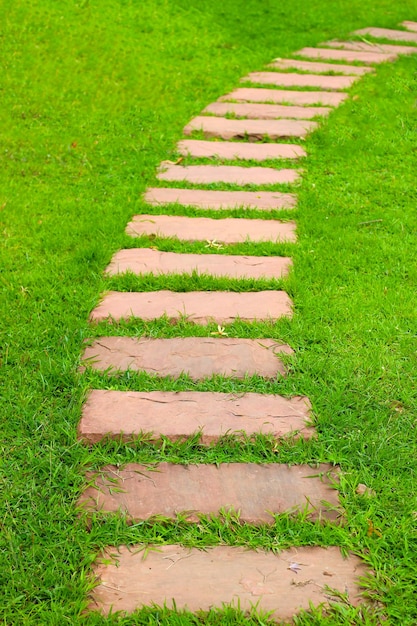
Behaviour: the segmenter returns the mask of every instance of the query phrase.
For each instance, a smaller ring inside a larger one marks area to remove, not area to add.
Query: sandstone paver
[[[144,196],[144,200],[149,204],[158,206],[168,204],[176,203],[186,206],[190,206],[201,209],[222,210],[227,210],[241,208],[264,210],[290,209],[296,206],[297,200],[295,194],[277,192],[255,191],[219,191],[192,189],[160,188],[148,188]]]
[[[317,59],[321,59],[342,61],[351,62],[356,61],[371,64],[375,64],[395,60],[397,55],[393,54],[373,52],[367,52],[344,50],[339,50],[324,48],[318,48],[306,47],[295,53],[296,55]]]
[[[285,367],[279,358],[279,354],[292,354],[291,347],[271,339],[261,339],[257,340],[220,337],[192,337],[163,339],[159,338],[139,338],[123,336],[124,337],[100,337],[84,350],[84,364],[100,371],[114,372],[121,371],[145,371],[151,374],[178,377],[183,373],[188,374],[193,380],[199,380],[216,374],[238,378],[255,375],[271,378],[285,374]]]
[[[142,433],[152,434],[152,441],[158,440],[162,436],[174,441],[185,439],[199,432],[201,444],[210,444],[226,434],[235,434],[244,433],[249,436],[257,433],[268,434],[277,439],[296,434],[304,438],[310,438],[315,431],[311,426],[307,426],[310,410],[310,401],[305,397],[296,396],[289,399],[276,395],[269,395],[250,393],[236,395],[212,392],[170,392],[164,391],[142,392],[103,390],[91,390],[83,407],[82,415],[78,428],[79,438],[91,444],[95,444],[107,436],[128,441]]]
[[[241,79],[242,82],[249,82],[287,87],[309,87],[320,88],[330,90],[343,90],[349,88],[359,78],[356,76],[331,76],[308,74],[270,72],[269,72],[254,72]]]
[[[240,185],[258,185],[291,184],[297,182],[300,177],[299,171],[292,169],[279,169],[264,167],[246,167],[223,165],[196,165],[184,166],[171,164],[167,162],[162,162],[160,171],[157,177],[159,180],[178,181],[184,181],[194,184],[229,183]]]
[[[379,38],[387,39],[396,41],[413,42],[417,43],[417,33],[383,28],[368,27],[366,28],[360,29],[354,32],[355,35],[367,35],[372,37]]]
[[[338,106],[348,97],[346,93],[313,91],[301,91],[283,90],[260,88],[239,88],[227,95],[218,98],[220,102],[234,100],[238,102],[251,102],[276,103],[300,105],[312,105],[316,104],[326,106]]]
[[[144,553],[145,546],[136,546],[107,549],[94,568],[94,573],[100,583],[92,591],[92,604],[89,608],[108,615],[110,610],[132,612],[137,608],[156,605],[188,610],[192,612],[230,605],[249,612],[255,604],[261,611],[272,612],[271,618],[289,623],[297,612],[322,604],[337,603],[341,599],[329,593],[329,587],[348,598],[349,603],[357,605],[363,602],[359,581],[367,572],[365,565],[355,554],[343,559],[339,547],[299,547],[279,552],[249,551],[243,547],[217,546],[202,550],[174,545],[158,545]]]
[[[106,270],[107,274],[114,275],[128,271],[137,274],[143,274],[152,273],[157,275],[173,273],[178,274],[186,273],[190,274],[194,273],[215,276],[225,276],[231,278],[280,278],[287,275],[292,264],[291,258],[272,256],[274,257],[211,254],[201,254],[166,252],[148,248],[134,248],[120,250],[115,254]]]
[[[107,292],[101,302],[91,313],[90,320],[96,322],[105,320],[118,321],[134,317],[149,321],[165,316],[172,321],[179,321],[185,316],[189,322],[203,325],[212,322],[220,325],[231,323],[237,318],[243,321],[266,320],[275,320],[281,317],[291,317],[292,313],[291,300],[284,291],[234,292],[210,291],[176,292],[163,290],[150,292],[119,292],[113,291]]]
[[[397,56],[401,54],[417,53],[417,47],[413,46],[386,44],[346,41],[343,42],[335,40],[334,40],[323,43],[322,45],[337,49],[367,52],[382,54],[395,54]]]
[[[210,113],[222,116],[228,114],[234,114],[240,117],[245,117],[253,119],[275,119],[279,118],[310,119],[320,116],[325,116],[329,114],[331,109],[327,107],[311,107],[249,103],[214,102],[207,106],[202,113]]]
[[[153,469],[132,462],[123,469],[111,466],[102,468],[98,474],[89,473],[87,479],[92,485],[85,490],[80,500],[87,510],[126,513],[129,519],[136,521],[143,520],[159,515],[173,519],[178,514],[185,513],[188,521],[197,521],[201,515],[217,515],[222,509],[239,511],[241,522],[255,524],[274,523],[274,515],[290,511],[306,511],[312,519],[328,519],[336,522],[341,516],[338,492],[334,487],[338,472],[329,464],[322,464],[314,469],[307,465],[295,465],[242,463],[191,465],[160,463]]]
[[[266,137],[273,139],[283,139],[295,137],[303,138],[317,127],[317,123],[312,121],[284,119],[276,120],[242,119],[237,120],[218,117],[199,116],[191,120],[184,129],[184,134],[189,135],[196,131],[202,131],[206,137],[216,137],[227,140],[234,139],[242,139],[246,138],[254,140],[260,140]]]
[[[325,73],[332,72],[349,75],[354,75],[361,76],[374,70],[370,67],[355,66],[320,62],[302,61],[291,59],[282,59],[278,58],[268,66],[279,69],[297,69],[301,71],[321,73]]]
[[[300,146],[293,144],[275,144],[267,143],[263,144],[236,142],[213,141],[197,140],[183,140],[178,143],[178,152],[183,155],[189,155],[195,157],[213,157],[221,159],[230,160],[237,159],[262,161],[268,159],[298,159],[306,156],[305,150]]]
[[[274,220],[235,218],[229,218],[217,219],[162,215],[142,215],[134,216],[128,225],[126,231],[130,236],[153,235],[160,237],[176,237],[181,240],[192,241],[200,241],[230,243],[238,243],[248,241],[271,241],[275,242],[279,241],[296,242],[295,222],[281,222]]]
[[[417,22],[409,21],[403,21],[401,25],[405,28],[411,31],[416,32],[417,32]]]

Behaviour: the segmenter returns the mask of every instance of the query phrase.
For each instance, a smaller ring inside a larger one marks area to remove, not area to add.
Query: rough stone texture
[[[145,202],[152,205],[162,205],[176,203],[186,206],[192,206],[201,209],[205,209],[218,210],[222,209],[227,210],[241,208],[246,208],[262,210],[267,210],[290,209],[296,206],[297,200],[294,194],[275,192],[255,191],[218,191],[191,189],[161,188],[148,188],[144,198]]]
[[[346,50],[338,50],[322,48],[314,48],[306,47],[294,53],[300,56],[321,59],[342,61],[351,62],[356,61],[371,64],[375,64],[390,61],[394,61],[396,58],[396,54],[386,54],[374,52],[358,52]]]
[[[298,87],[312,87],[330,90],[341,90],[349,88],[359,77],[353,76],[331,76],[291,73],[267,72],[254,72],[241,79],[242,82],[249,82],[274,85],[278,86],[289,87],[293,86]]]
[[[92,590],[92,601],[89,608],[107,614],[111,611],[125,611],[129,613],[144,606],[165,605],[169,608],[187,609],[192,612],[208,611],[213,607],[221,608],[226,604],[249,612],[255,604],[260,611],[272,612],[271,618],[288,623],[297,612],[310,609],[310,603],[316,606],[340,602],[340,596],[332,595],[328,588],[336,589],[339,594],[348,594],[348,601],[354,605],[364,602],[358,580],[369,572],[361,560],[355,554],[343,559],[339,547],[303,547],[293,548],[278,553],[249,550],[243,547],[218,546],[202,550],[186,548],[178,545],[159,545],[145,552],[145,546],[108,548],[95,565],[94,573],[100,583]]]
[[[368,27],[353,32],[356,35],[367,35],[372,37],[379,38],[387,39],[396,41],[413,42],[417,43],[417,33],[382,28]],[[417,47],[416,50],[417,53]]]
[[[224,509],[240,512],[240,521],[253,524],[274,523],[273,515],[291,511],[306,511],[312,519],[329,519],[335,521],[342,517],[337,492],[334,486],[337,479],[337,470],[328,464],[322,464],[315,468],[304,465],[289,466],[278,464],[235,463],[215,465],[186,465],[160,463],[153,470],[133,462],[122,469],[112,466],[102,468],[98,474],[88,473],[87,478],[89,483],[95,482],[82,495],[80,501],[87,510],[126,513],[129,519],[136,521],[150,518],[159,515],[173,519],[179,514],[185,513],[188,521],[197,521],[201,515],[217,515]]]
[[[209,392],[168,392],[162,391],[140,392],[101,390],[92,390],[83,406],[82,415],[78,428],[79,438],[93,445],[107,436],[128,441],[142,433],[151,434],[153,442],[163,436],[174,441],[185,439],[199,432],[201,436],[200,440],[201,444],[210,444],[226,434],[235,434],[244,433],[249,436],[258,433],[269,434],[278,440],[288,435],[296,434],[304,438],[310,438],[314,433],[314,428],[307,426],[310,410],[310,403],[306,397],[294,397],[287,399],[280,396],[251,393],[239,395]]]
[[[280,59],[278,58],[268,66],[279,69],[297,69],[301,71],[321,73],[325,73],[332,72],[349,75],[355,75],[360,76],[373,71],[373,68],[338,64],[316,62],[293,60],[295,59]]]
[[[309,107],[282,105],[278,105],[251,103],[234,103],[216,102],[207,106],[203,112],[222,116],[231,113],[241,117],[245,117],[255,119],[275,119],[280,118],[311,119],[320,116],[325,116],[329,114],[332,109],[325,107]]]
[[[134,317],[146,320],[155,320],[165,315],[171,320],[178,321],[185,316],[189,322],[203,325],[212,322],[219,324],[231,323],[238,318],[243,321],[266,320],[274,320],[284,316],[292,316],[291,300],[285,292],[279,291],[241,292],[202,291],[188,292],[173,292],[164,290],[151,292],[107,292],[102,301],[93,311],[90,317],[91,321],[96,322],[106,320],[117,321]]]
[[[354,42],[350,41],[344,42],[333,40],[324,43],[323,45],[333,48],[347,50],[367,52],[382,54],[395,54],[396,57],[401,54],[417,53],[417,46],[411,46],[386,44],[359,42]]]
[[[178,153],[185,155],[189,155],[195,157],[213,157],[228,160],[238,159],[262,161],[268,159],[296,159],[307,156],[305,150],[300,146],[292,144],[273,144],[269,143],[261,144],[237,142],[210,141],[198,140],[184,140],[178,143]]]
[[[229,119],[218,117],[210,117],[198,116],[192,120],[184,129],[184,134],[189,135],[196,131],[202,131],[206,137],[218,137],[222,139],[241,139],[248,138],[254,140],[260,140],[266,137],[273,139],[281,139],[295,137],[299,137],[303,138],[317,127],[317,123],[312,121],[278,120]]]
[[[138,248],[136,249],[124,249],[117,252],[106,270],[108,274],[113,275],[129,271],[135,274],[145,274],[151,272],[158,275],[172,273],[178,274],[187,273],[205,274],[215,276],[226,276],[232,278],[279,278],[287,275],[292,263],[289,257],[270,257],[212,254],[200,254],[165,252],[148,248]]]
[[[160,171],[157,177],[161,180],[178,181],[186,181],[193,184],[228,183],[240,185],[257,185],[290,184],[299,180],[300,175],[298,171],[294,169],[277,169],[266,167],[246,167],[222,165],[196,165],[184,166],[171,164],[167,162],[162,162]]]
[[[341,102],[347,98],[347,94],[343,93],[303,91],[294,91],[258,88],[240,88],[222,97],[218,101],[223,101],[234,100],[238,102],[245,102],[284,103],[299,105],[309,105],[320,104],[326,106],[338,106]]]
[[[403,21],[401,25],[405,28],[411,31],[416,32],[417,32],[417,22],[409,21]]]
[[[255,242],[264,241],[283,241],[296,242],[295,223],[291,222],[282,223],[275,220],[271,220],[235,218],[214,219],[208,218],[193,218],[182,216],[154,215],[138,215],[133,217],[126,230],[127,234],[134,236],[147,235],[161,237],[176,237],[181,240],[192,241],[205,241],[209,242],[238,243],[250,240]]]
[[[203,379],[217,374],[237,378],[243,378],[247,375],[251,376],[256,374],[273,379],[279,374],[285,375],[285,369],[278,357],[279,354],[292,354],[292,349],[285,345],[281,345],[272,339],[261,339],[257,340],[216,337],[199,338],[194,337],[162,339],[125,337],[103,337],[94,341],[92,345],[87,347],[84,353],[84,365],[88,365],[97,370],[112,372],[131,370],[136,371],[143,371],[160,376],[179,377],[183,372],[195,380]]]

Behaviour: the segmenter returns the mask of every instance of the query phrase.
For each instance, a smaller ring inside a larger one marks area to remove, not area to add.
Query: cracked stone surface
[[[388,61],[394,61],[396,58],[396,54],[386,54],[374,52],[366,52],[343,50],[338,50],[322,48],[314,48],[306,47],[294,53],[298,55],[311,58],[332,60],[352,62],[355,61],[372,64],[382,63]]]
[[[347,98],[347,94],[334,92],[294,91],[269,89],[261,88],[239,88],[228,94],[219,98],[220,102],[231,100],[235,100],[239,102],[252,102],[277,103],[301,105],[312,105],[317,104],[336,107]]]
[[[292,317],[292,303],[286,292],[273,290],[254,292],[225,292],[217,291],[173,292],[166,290],[150,292],[121,292],[111,291],[105,294],[101,302],[91,313],[90,320],[96,322],[109,319],[116,321],[123,319],[138,318],[145,320],[154,320],[166,315],[171,320],[179,320],[185,316],[188,321],[198,324],[206,324],[212,322],[219,324],[230,324],[238,318],[244,321],[265,320],[274,320],[283,316]]]
[[[367,27],[354,32],[355,35],[368,35],[372,37],[392,40],[399,41],[409,42],[413,42],[417,43],[417,33],[395,30],[391,29],[371,27]]]
[[[92,602],[89,608],[107,614],[110,610],[131,612],[143,606],[166,605],[171,608],[186,609],[192,612],[230,605],[248,612],[256,603],[261,611],[273,612],[271,617],[278,621],[290,621],[299,610],[308,610],[311,602],[314,606],[340,601],[336,596],[332,597],[329,587],[341,594],[347,594],[349,602],[356,606],[363,601],[359,581],[367,572],[365,565],[355,554],[343,559],[339,547],[297,547],[275,554],[271,552],[248,550],[242,547],[217,546],[203,550],[186,548],[178,545],[158,545],[144,553],[145,546],[108,548],[95,565],[94,574],[101,583],[92,590]]]
[[[294,169],[277,169],[266,167],[246,167],[222,165],[196,165],[184,166],[171,164],[165,161],[161,163],[159,172],[157,176],[158,180],[181,181],[185,181],[194,184],[227,183],[242,185],[257,185],[290,184],[297,182],[300,178],[300,172]]]
[[[260,140],[266,137],[273,139],[281,139],[295,137],[303,138],[310,132],[317,128],[317,123],[310,121],[289,120],[285,119],[277,120],[229,119],[218,117],[212,117],[196,116],[184,129],[184,134],[189,135],[196,131],[202,131],[206,137],[218,137],[224,139],[243,139],[247,137],[253,140]]]
[[[160,215],[136,215],[128,225],[126,231],[130,236],[151,235],[159,237],[176,237],[181,240],[232,243],[244,242],[248,240],[253,241],[285,241],[296,242],[295,223],[291,222],[282,223],[276,220],[270,220],[237,218],[228,218],[218,219]]]
[[[191,189],[161,188],[148,188],[144,196],[144,201],[152,205],[160,205],[176,203],[186,206],[191,206],[202,209],[218,210],[223,209],[249,208],[253,209],[264,210],[290,209],[297,205],[297,197],[293,194],[276,192],[256,191],[219,191]]]
[[[303,87],[311,87],[320,88],[328,90],[343,90],[349,88],[359,78],[356,76],[330,76],[306,74],[270,72],[254,72],[241,79],[241,82],[250,82],[264,84],[269,84],[286,87],[294,86]]]
[[[310,413],[310,402],[306,397],[296,396],[288,399],[281,396],[252,393],[239,395],[211,392],[168,392],[164,391],[140,392],[105,390],[91,390],[83,407],[81,420],[78,428],[79,438],[93,445],[107,436],[128,441],[142,433],[151,433],[153,441],[160,439],[161,435],[174,441],[184,439],[201,432],[200,443],[210,444],[226,434],[235,434],[244,433],[249,436],[256,433],[269,434],[278,440],[286,436],[295,434],[307,439],[314,435],[314,428],[307,425]]]
[[[129,271],[135,274],[153,273],[158,275],[172,273],[180,274],[185,273],[190,274],[194,272],[214,276],[224,276],[232,278],[280,278],[287,275],[292,264],[291,258],[285,257],[273,257],[247,256],[212,254],[197,254],[166,252],[148,248],[122,249],[114,255],[111,262],[107,268],[106,273],[113,275]]]
[[[218,158],[230,160],[237,159],[262,161],[268,159],[298,159],[306,156],[305,150],[300,146],[292,144],[275,144],[267,143],[263,144],[235,142],[193,140],[183,140],[178,143],[177,147],[180,154],[198,157]]]
[[[203,379],[217,374],[237,378],[255,375],[271,378],[285,374],[285,367],[279,358],[280,354],[292,354],[291,348],[272,339],[241,339],[221,337],[192,337],[163,339],[159,338],[139,338],[126,337],[101,337],[85,349],[83,357],[84,365],[88,365],[94,369],[111,373],[130,370],[135,371],[143,371],[160,376],[179,377],[183,372],[195,380]]]
[[[373,68],[347,65],[306,61],[302,61],[291,59],[277,59],[268,66],[279,69],[288,69],[292,68],[302,71],[322,73],[335,72],[343,74],[360,76],[373,71]]]
[[[326,42],[323,45],[338,49],[368,52],[379,54],[395,54],[396,57],[401,54],[417,53],[417,46],[410,46],[374,43],[358,42],[351,42],[353,41],[344,42],[333,40]]]
[[[255,119],[275,119],[280,118],[311,119],[320,116],[327,116],[332,109],[325,107],[308,107],[284,105],[278,105],[251,103],[234,103],[216,102],[207,106],[202,112],[209,113],[222,116],[231,113],[241,117],[245,117]]]
[[[218,515],[223,510],[238,512],[240,521],[253,524],[274,523],[274,515],[290,511],[305,511],[311,519],[325,519],[336,521],[342,516],[336,486],[338,469],[328,464],[321,464],[313,469],[307,465],[293,465],[244,463],[188,465],[161,463],[151,469],[143,465],[132,463],[122,469],[112,466],[101,468],[97,474],[88,473],[87,478],[89,483],[95,482],[82,493],[80,501],[86,510],[109,512],[123,511],[132,521],[144,520],[159,515],[170,518],[176,518],[177,514],[185,514],[188,521],[197,521],[203,515]]]

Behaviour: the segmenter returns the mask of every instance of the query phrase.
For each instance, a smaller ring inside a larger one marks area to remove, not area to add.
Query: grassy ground
[[[226,611],[198,617],[148,609],[126,619],[83,614],[91,585],[90,566],[100,548],[113,543],[174,542],[205,547],[223,542],[279,550],[290,545],[335,544],[362,555],[376,572],[368,587],[383,604],[387,624],[416,624],[416,414],[415,373],[416,369],[415,244],[417,227],[415,182],[417,133],[416,85],[417,58],[404,58],[363,79],[352,89],[353,97],[333,114],[307,142],[308,154],[296,215],[300,242],[296,247],[263,245],[232,246],[229,250],[257,254],[294,254],[295,271],[285,284],[297,308],[292,323],[245,325],[237,322],[227,329],[229,336],[271,336],[287,341],[295,350],[287,380],[268,383],[256,377],[237,383],[218,378],[200,383],[127,374],[115,381],[91,372],[77,374],[83,339],[104,333],[162,336],[207,334],[216,328],[198,329],[185,322],[173,327],[164,321],[89,328],[86,320],[101,291],[109,286],[124,289],[191,288],[182,280],[119,278],[106,281],[101,275],[113,252],[125,245],[150,245],[149,240],[130,241],[123,232],[129,217],[145,208],[139,199],[147,184],[155,184],[155,169],[161,160],[176,158],[175,145],[185,124],[207,104],[238,86],[239,78],[277,57],[369,25],[393,27],[403,19],[417,19],[416,0],[289,2],[178,0],[47,2],[2,1],[1,36],[2,76],[0,198],[3,244],[1,251],[2,404],[0,614],[2,624],[263,624],[267,619]],[[292,463],[328,461],[342,465],[341,497],[348,516],[344,527],[319,526],[302,519],[279,517],[272,528],[241,527],[232,517],[191,526],[183,521],[128,526],[122,518],[96,518],[89,530],[74,508],[88,468],[133,461],[218,462],[229,459]],[[181,444],[125,445],[115,442],[88,450],[76,441],[76,429],[85,392],[91,386],[127,389],[249,390],[310,396],[319,433],[318,441],[287,443],[278,448],[268,437],[240,443],[227,439],[206,450],[195,440]],[[378,624],[378,613],[356,611],[343,604],[338,610],[299,617],[297,624]],[[207,252],[200,244],[151,241],[162,249]],[[202,277],[193,281],[193,288],[228,286]],[[368,485],[376,494],[368,498],[354,493],[359,482]]]

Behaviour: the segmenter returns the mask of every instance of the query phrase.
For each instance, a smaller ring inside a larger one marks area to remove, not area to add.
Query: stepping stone
[[[355,76],[329,76],[317,75],[290,73],[266,72],[255,72],[241,79],[241,82],[249,82],[273,85],[287,87],[312,87],[330,90],[343,90],[348,88],[359,78]]]
[[[279,241],[296,242],[295,222],[282,223],[275,220],[270,220],[235,218],[214,219],[208,218],[192,218],[180,216],[152,215],[138,215],[133,217],[126,230],[127,234],[134,236],[147,235],[161,237],[176,237],[181,240],[231,243],[270,241],[275,242]]]
[[[354,35],[367,35],[376,38],[380,38],[398,41],[413,42],[417,43],[417,33],[382,28],[369,27],[354,31]]]
[[[199,275],[222,276],[237,279],[241,278],[252,279],[266,278],[277,279],[288,275],[292,263],[290,258],[273,256],[247,256],[212,254],[196,254],[167,252],[146,248],[120,250],[113,257],[106,271],[110,276],[128,272],[141,275],[151,273],[156,275],[177,274],[191,274],[195,273]]]
[[[404,21],[401,25],[405,28],[411,31],[416,32],[417,32],[417,22],[408,21]]]
[[[321,45],[323,45],[338,49],[367,52],[382,54],[395,54],[396,58],[400,54],[417,53],[417,47],[413,46],[407,46],[375,43],[355,42],[347,41],[349,42],[329,41]]]
[[[292,349],[285,345],[281,345],[272,339],[262,339],[256,340],[219,337],[193,337],[164,339],[158,338],[139,338],[125,337],[102,337],[94,341],[92,345],[86,348],[83,358],[93,369],[112,373],[120,371],[143,371],[160,376],[178,377],[183,373],[188,375],[194,380],[200,380],[214,375],[229,376],[236,378],[257,375],[274,379],[278,374],[285,375],[284,365],[278,358],[279,354],[292,354]]]
[[[332,109],[325,107],[309,107],[282,105],[261,104],[253,103],[232,103],[216,102],[207,106],[202,113],[210,113],[221,116],[232,113],[240,117],[245,117],[255,119],[275,119],[280,118],[311,119],[320,116],[325,116],[329,114]]]
[[[180,181],[185,181],[194,184],[227,183],[242,185],[258,185],[289,184],[294,183],[299,180],[300,176],[299,172],[294,169],[278,169],[263,167],[241,167],[237,166],[197,165],[185,166],[168,164],[168,162],[161,162],[161,170],[157,177],[159,180]]]
[[[182,440],[192,436],[197,433],[201,434],[200,442],[206,446],[227,434],[238,435],[244,433],[248,436],[259,434],[267,434],[279,439],[289,435],[299,435],[306,439],[313,436],[314,428],[307,426],[310,410],[310,403],[306,397],[294,397],[287,399],[277,395],[268,395],[253,393],[238,395],[208,392],[168,392],[164,391],[142,392],[99,390],[93,390],[89,394],[82,411],[82,415],[78,428],[79,438],[93,445],[108,436],[129,441],[143,433],[152,434],[152,442],[164,437],[173,441]]]
[[[295,53],[296,55],[313,58],[331,60],[352,62],[356,61],[371,64],[375,64],[384,62],[393,61],[396,59],[396,54],[386,54],[374,52],[358,52],[346,50],[336,50],[324,48],[315,48],[305,47]]]
[[[309,105],[320,104],[326,106],[337,106],[348,97],[346,93],[319,92],[307,91],[294,91],[259,88],[239,88],[227,95],[220,97],[218,101],[222,101],[234,100],[238,102],[252,102],[277,103],[301,105]]]
[[[297,199],[294,194],[276,192],[246,191],[221,191],[181,189],[171,188],[148,188],[144,196],[144,200],[149,204],[156,206],[176,203],[185,206],[195,207],[201,209],[222,210],[229,210],[241,208],[263,210],[267,210],[290,209],[296,206]]]
[[[297,159],[306,156],[306,152],[301,146],[288,144],[262,144],[231,142],[195,140],[184,140],[179,142],[177,147],[180,154],[199,158],[203,157],[224,159],[231,160],[237,159],[262,161],[268,159]]]
[[[304,511],[313,520],[325,518],[336,522],[342,515],[335,483],[337,479],[337,470],[329,464],[321,464],[314,468],[307,465],[296,465],[241,463],[225,463],[218,465],[185,465],[161,463],[152,469],[132,462],[123,469],[112,466],[101,468],[98,474],[88,473],[86,479],[91,484],[79,498],[86,510],[125,513],[129,520],[136,521],[149,519],[157,515],[175,519],[178,514],[185,513],[188,521],[197,522],[201,515],[218,515],[225,509],[240,513],[240,522],[252,524],[274,523],[274,515],[287,512]]]
[[[361,75],[373,71],[373,68],[336,64],[315,62],[294,60],[295,59],[277,59],[268,66],[279,69],[297,69],[301,71],[321,73],[334,72],[342,74],[362,76]]]
[[[287,623],[301,610],[308,611],[311,605],[328,607],[330,603],[346,602],[339,599],[347,594],[349,604],[357,605],[364,602],[361,595],[360,578],[369,573],[359,557],[352,554],[346,558],[342,557],[340,548],[334,546],[326,548],[312,546],[292,548],[278,553],[250,550],[245,547],[216,546],[202,550],[174,545],[158,545],[153,547],[138,546],[109,547],[93,567],[94,577],[100,583],[91,590],[92,601],[89,609],[106,615],[118,611],[130,613],[143,607],[166,606],[171,609],[192,612],[209,611],[214,607],[221,609],[226,605],[250,613],[255,605],[259,611],[271,613],[270,619]],[[329,591],[329,587],[337,591],[333,594]]]
[[[257,320],[275,320],[283,316],[292,317],[291,300],[285,292],[279,291],[239,292],[216,291],[174,292],[164,290],[148,292],[119,292],[111,291],[106,294],[101,302],[92,312],[90,318],[91,322],[108,321],[119,321],[125,319],[138,318],[148,321],[161,318],[165,316],[172,320],[180,321],[185,316],[189,322],[203,325],[213,322],[220,325],[231,323],[238,318],[243,321],[250,322]]]
[[[218,137],[224,139],[242,139],[247,138],[251,140],[261,140],[267,137],[271,139],[283,139],[293,137],[298,137],[303,138],[317,127],[317,123],[310,121],[299,121],[283,119],[279,120],[263,120],[243,119],[239,120],[216,117],[208,117],[198,116],[192,120],[184,129],[184,134],[189,135],[196,131],[202,131],[206,137]]]

